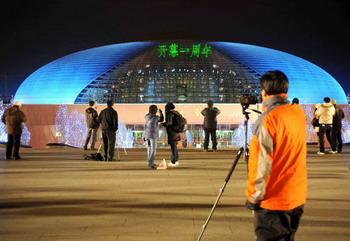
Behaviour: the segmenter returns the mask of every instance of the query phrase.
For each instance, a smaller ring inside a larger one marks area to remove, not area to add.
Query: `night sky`
[[[181,1],[153,0],[143,1],[123,0],[105,1],[101,0],[39,1],[35,0],[27,1],[12,0],[7,3],[2,2],[0,12],[1,35],[0,40],[0,94],[14,94],[20,83],[30,74],[38,68],[53,60],[76,51],[108,44],[132,41],[179,39],[188,39],[238,42],[263,46],[287,52],[308,60],[323,68],[338,80],[346,92],[350,94],[350,1],[324,0],[284,1],[250,0],[238,1],[197,1],[193,0]]]

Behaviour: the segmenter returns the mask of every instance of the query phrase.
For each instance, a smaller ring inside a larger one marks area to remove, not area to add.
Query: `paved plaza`
[[[0,241],[158,241],[195,241],[200,232],[228,172],[237,151],[229,150],[208,153],[193,149],[180,151],[180,167],[163,170],[152,170],[147,168],[145,149],[127,149],[127,155],[121,150],[121,162],[100,162],[81,159],[84,153],[81,149],[63,148],[54,148],[38,150],[21,148],[23,160],[4,160],[4,146],[0,150],[0,227]],[[350,157],[350,147],[346,146],[343,154],[316,156],[317,146],[309,146],[308,159],[309,195],[301,225],[296,237],[297,241],[350,241],[350,173],[349,169]],[[246,166],[242,158],[239,163],[202,238],[203,241],[254,241],[252,213],[244,207],[245,199],[244,195],[246,172]],[[163,158],[169,159],[169,149],[161,149],[158,153],[158,162]]]

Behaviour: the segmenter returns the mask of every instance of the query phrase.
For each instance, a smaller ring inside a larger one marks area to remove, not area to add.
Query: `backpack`
[[[92,128],[96,129],[99,128],[99,124],[100,125],[98,121],[97,122],[97,118],[95,118],[91,117],[93,118],[92,123]]]
[[[90,160],[103,161],[103,158],[101,154],[99,153],[93,153],[89,155],[85,154],[84,157],[85,160]]]
[[[311,125],[314,127],[319,127],[320,126],[319,121],[316,117],[314,117],[311,122]]]
[[[187,125],[187,121],[179,112],[175,111],[172,111],[174,115],[174,123],[172,127],[173,130],[178,133],[184,132],[185,128],[186,123]]]
[[[99,124],[97,120],[98,115],[95,115],[96,112],[92,111],[91,111],[87,112],[87,113],[89,117],[90,122],[89,124],[89,128],[91,128],[95,129],[99,128]]]

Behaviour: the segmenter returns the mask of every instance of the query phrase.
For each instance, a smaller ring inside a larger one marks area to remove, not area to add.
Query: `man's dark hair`
[[[90,101],[89,102],[89,106],[93,106],[95,103],[96,102],[92,100]]]
[[[215,104],[214,103],[212,100],[209,100],[207,103],[208,106],[211,107]]]
[[[274,95],[288,92],[288,78],[282,71],[276,70],[273,71],[269,71],[264,74],[260,79],[261,89],[265,91],[267,95]]]
[[[323,99],[325,103],[330,103],[331,99],[328,97],[324,97],[324,99]]]
[[[169,102],[170,103],[167,103],[165,107],[165,111],[169,111],[175,109],[175,105],[173,103]]]
[[[156,114],[158,109],[156,105],[152,105],[150,106],[149,107],[149,113],[154,114]]]
[[[114,103],[112,100],[108,100],[107,102],[107,106],[110,107],[112,107]]]

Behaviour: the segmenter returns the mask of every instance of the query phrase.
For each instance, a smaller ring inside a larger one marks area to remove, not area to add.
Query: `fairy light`
[[[56,117],[56,136],[60,142],[68,145],[78,147],[82,147],[84,143],[84,139],[87,132],[87,128],[86,123],[85,116],[76,111],[69,112],[67,105],[60,105]]]
[[[84,144],[87,132],[87,127],[86,122],[85,115],[76,111],[69,112],[67,105],[60,105],[58,111],[56,115],[56,131],[55,135],[59,142],[72,146],[78,147],[82,147]],[[118,122],[118,129],[116,137],[116,146],[123,148],[132,148],[134,144],[134,139],[132,130],[128,129],[124,123]]]
[[[344,113],[345,113],[345,117],[342,122],[342,134],[343,142],[345,143],[349,143],[350,141],[350,105],[346,105],[343,109]]]
[[[7,138],[6,127],[2,121],[0,121],[0,142],[7,142]],[[6,107],[2,102],[1,100],[0,105],[0,119],[3,115],[4,111],[5,111]]]

